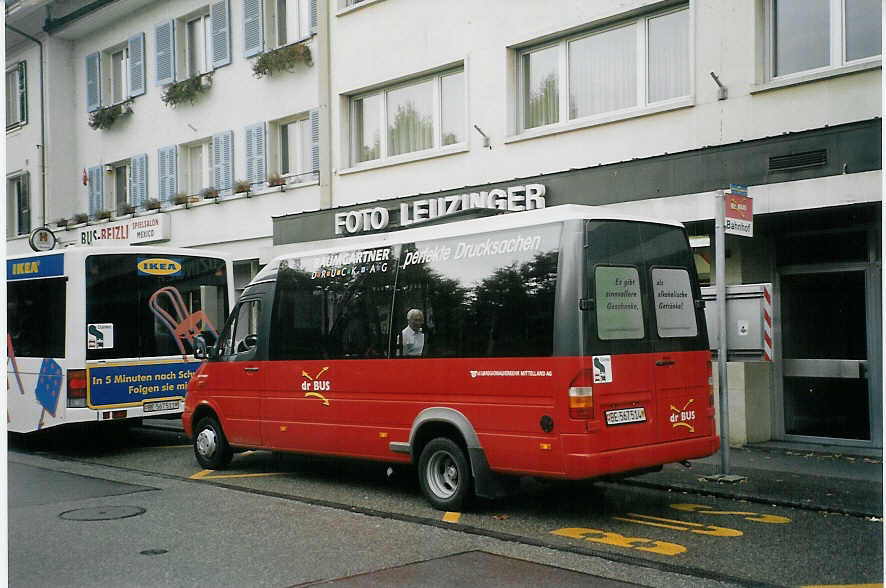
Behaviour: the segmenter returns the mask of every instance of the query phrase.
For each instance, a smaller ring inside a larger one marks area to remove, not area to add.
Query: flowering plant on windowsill
[[[305,40],[278,48],[261,54],[253,64],[253,73],[254,77],[259,78],[266,76],[270,76],[276,72],[286,71],[290,73],[294,71],[296,65],[301,62],[308,66],[312,65],[311,52]]]
[[[89,115],[89,126],[94,130],[110,128],[121,115],[132,114],[132,110],[133,100],[131,99],[126,101],[93,111]]]
[[[72,224],[83,224],[87,222],[89,218],[89,215],[85,213],[78,213],[72,216]]]
[[[269,187],[276,187],[285,185],[286,180],[278,174],[274,173],[267,177],[267,182]]]
[[[202,74],[198,74],[182,81],[173,83],[166,87],[161,99],[167,107],[174,107],[185,102],[191,104],[212,86],[212,72]]]

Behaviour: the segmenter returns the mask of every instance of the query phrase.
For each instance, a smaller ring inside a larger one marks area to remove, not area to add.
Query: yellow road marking
[[[445,522],[454,523],[458,523],[462,514],[458,512],[446,512],[441,519]]]
[[[687,531],[698,534],[723,537],[736,537],[744,535],[741,531],[733,529],[689,522],[669,519],[633,513],[628,513],[627,516],[632,518],[620,517],[613,517],[615,520],[681,531]]]
[[[707,506],[695,504],[672,504],[671,508],[678,510],[689,512],[697,512],[701,514],[736,516],[741,516],[750,521],[772,524],[781,524],[790,523],[792,519],[782,516],[740,511],[720,511],[714,510]]]
[[[238,478],[261,477],[280,475],[280,472],[243,474],[223,474],[211,475],[216,471],[212,470],[203,470],[189,477],[192,479],[219,479]]]
[[[686,552],[688,548],[678,544],[644,538],[626,537],[620,534],[587,528],[565,528],[550,532],[556,535],[595,542],[629,549],[633,549],[671,556]]]

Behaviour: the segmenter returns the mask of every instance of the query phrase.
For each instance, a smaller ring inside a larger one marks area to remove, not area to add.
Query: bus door
[[[231,315],[220,337],[218,345],[219,361],[213,363],[212,369],[197,376],[197,386],[210,386],[223,420],[225,433],[231,445],[257,446],[261,444],[259,421],[260,401],[266,387],[265,362],[257,362],[257,333],[262,304],[261,298],[243,298]]]
[[[600,420],[599,449],[604,451],[710,434],[710,420],[705,416],[709,401],[708,374],[710,362],[702,311],[694,302],[700,298],[685,234],[680,227],[621,221],[590,221],[588,225],[586,262],[587,294],[594,302],[586,334],[586,348],[591,356],[595,415]]]

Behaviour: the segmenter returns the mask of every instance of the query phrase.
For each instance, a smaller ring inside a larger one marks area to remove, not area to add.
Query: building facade
[[[882,199],[882,5],[878,0],[620,1],[550,4],[533,1],[435,4],[403,0],[229,0],[221,2],[117,2],[7,3],[7,21],[42,43],[7,30],[7,249],[25,251],[29,230],[48,223],[62,242],[97,246],[105,229],[120,225],[175,245],[228,250],[237,260],[244,281],[280,247],[306,248],[347,235],[392,228],[439,214],[439,207],[463,194],[513,194],[518,211],[529,186],[543,186],[546,204],[604,204],[687,223],[703,282],[713,283],[713,226],[715,194],[733,184],[745,185],[754,203],[754,238],[729,237],[726,243],[727,284],[772,284],[773,361],[731,362],[729,371],[730,441],[733,445],[772,440],[882,447],[881,207]],[[10,103],[10,86],[26,79],[26,104]],[[40,121],[41,50],[45,124]],[[86,223],[72,223],[77,212],[91,216]],[[110,127],[92,129],[110,116]]]

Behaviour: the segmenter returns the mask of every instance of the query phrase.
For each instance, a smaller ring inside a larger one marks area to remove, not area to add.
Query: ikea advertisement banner
[[[87,403],[89,407],[98,409],[132,407],[141,405],[146,401],[152,401],[160,399],[184,399],[188,382],[200,365],[201,361],[175,361],[169,362],[131,364],[92,365],[87,367]]]

